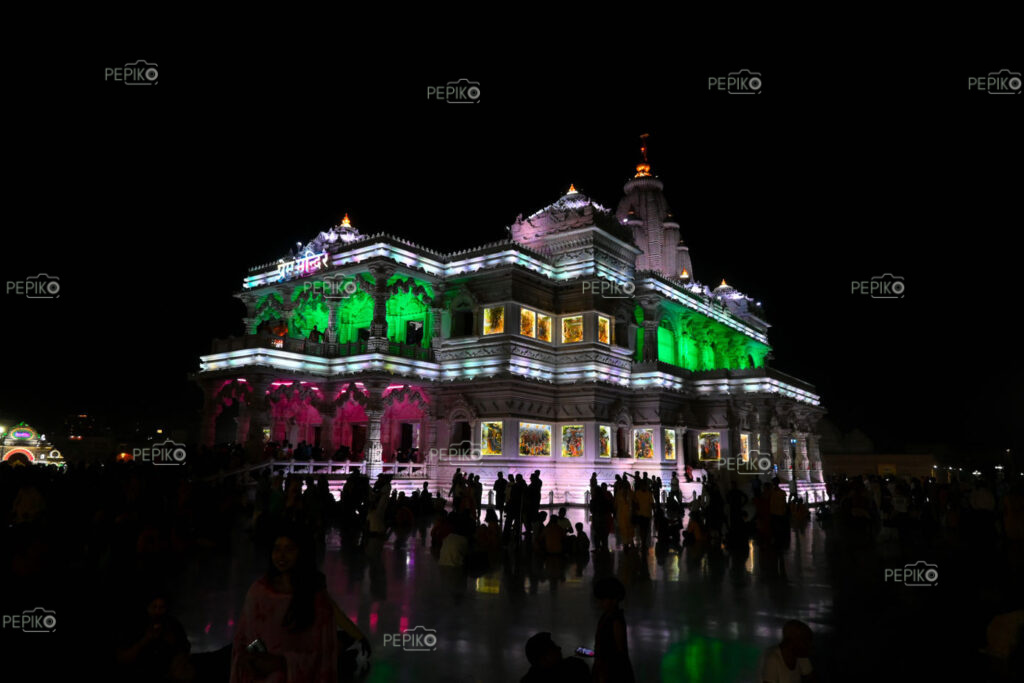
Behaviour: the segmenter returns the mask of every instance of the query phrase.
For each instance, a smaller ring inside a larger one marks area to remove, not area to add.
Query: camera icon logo
[[[762,85],[761,73],[757,72],[752,72],[746,69],[742,69],[737,72],[730,72],[727,77],[727,92],[730,94],[760,94]]]
[[[126,85],[155,85],[158,81],[158,71],[157,64],[148,62],[144,60],[138,60],[125,66],[125,77],[124,81]]]
[[[445,98],[448,103],[479,103],[481,92],[478,82],[469,81],[468,79],[461,79],[455,82],[448,82],[446,85],[446,92],[454,92],[454,96],[449,96]]]
[[[895,276],[890,273],[886,273],[881,276],[871,278],[869,291],[872,298],[903,298],[905,289],[904,280],[903,276]]]
[[[23,632],[30,633],[42,633],[55,631],[56,625],[55,611],[38,607],[34,609],[23,613],[21,628]]]
[[[921,560],[911,565],[909,564],[904,566],[904,585],[917,587],[922,586],[932,586],[937,585],[939,576],[937,566]]]
[[[772,459],[770,453],[764,453],[754,449],[750,449],[746,460],[740,460],[736,469],[739,474],[744,475],[761,475],[770,473],[773,468]]]
[[[49,275],[45,273],[25,278],[25,296],[28,298],[43,298],[52,299],[59,298],[60,288],[59,277]]]

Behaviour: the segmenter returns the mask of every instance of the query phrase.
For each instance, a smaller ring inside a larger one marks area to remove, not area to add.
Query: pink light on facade
[[[371,633],[376,633],[377,630],[378,616],[377,612],[371,612],[369,620]]]
[[[407,616],[402,616],[400,619],[399,632],[404,633],[409,627],[409,620]]]

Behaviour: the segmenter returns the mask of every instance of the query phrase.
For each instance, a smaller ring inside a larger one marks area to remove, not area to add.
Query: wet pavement
[[[528,669],[523,646],[532,633],[548,630],[567,656],[578,646],[593,647],[598,611],[590,596],[595,569],[613,573],[627,585],[626,613],[630,655],[639,681],[755,681],[761,652],[779,641],[782,622],[795,617],[809,623],[817,635],[826,638],[833,625],[832,588],[828,580],[824,531],[813,523],[795,534],[783,564],[784,577],[753,542],[738,556],[685,549],[681,555],[671,552],[660,561],[652,549],[643,558],[639,552],[616,549],[602,567],[596,567],[593,555],[587,562],[520,560],[511,552],[498,559],[498,565],[476,578],[441,568],[429,549],[429,535],[395,539],[362,552],[343,552],[336,532],[329,534],[322,564],[332,597],[369,637],[375,653],[368,681],[518,681]],[[266,569],[266,560],[241,533],[230,556],[191,566],[176,610],[197,653],[215,650],[230,642],[234,624],[248,585]],[[435,650],[411,651],[385,644],[385,636],[419,627],[436,632]],[[585,521],[582,508],[569,511],[571,522]]]

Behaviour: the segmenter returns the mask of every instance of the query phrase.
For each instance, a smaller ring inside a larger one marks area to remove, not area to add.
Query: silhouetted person
[[[626,624],[620,603],[625,597],[625,586],[613,576],[597,580],[594,585],[594,596],[602,610],[595,636],[595,657],[592,680],[596,683],[635,683],[635,677],[628,652],[627,633]]]
[[[506,492],[508,485],[508,480],[504,479],[503,474],[500,470],[497,474],[497,478],[492,487],[495,493],[495,507],[499,514],[503,517],[503,513],[505,504]]]
[[[810,683],[816,680],[809,658],[813,635],[809,626],[801,621],[791,620],[783,626],[783,640],[779,645],[768,650],[765,654],[761,671],[761,682],[766,683]]]
[[[563,658],[560,646],[553,642],[549,632],[540,632],[528,639],[525,649],[527,659],[531,666],[527,674],[521,679],[519,683],[588,683],[591,679],[591,673],[586,663],[574,656]]]

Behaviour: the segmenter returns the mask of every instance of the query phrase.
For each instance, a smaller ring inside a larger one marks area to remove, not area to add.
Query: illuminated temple
[[[267,441],[318,444],[339,479],[354,469],[394,473],[399,488],[448,488],[456,466],[480,474],[486,490],[496,474],[542,472],[545,501],[581,503],[592,471],[604,482],[623,471],[645,471],[662,477],[667,490],[672,471],[726,469],[726,464],[770,457],[772,471],[815,498],[823,486],[816,425],[825,412],[812,386],[772,368],[767,323],[760,303],[723,282],[713,289],[697,281],[689,250],[645,154],[614,212],[572,188],[552,204],[511,224],[508,239],[446,254],[386,233],[362,234],[346,219],[279,261],[252,268],[237,295],[246,307],[244,336],[216,341],[194,376],[205,394],[200,443],[239,442],[257,460]]]

